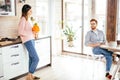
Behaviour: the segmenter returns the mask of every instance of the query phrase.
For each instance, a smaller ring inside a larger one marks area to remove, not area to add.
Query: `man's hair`
[[[91,19],[90,22],[95,21],[97,25],[98,21],[95,19]]]

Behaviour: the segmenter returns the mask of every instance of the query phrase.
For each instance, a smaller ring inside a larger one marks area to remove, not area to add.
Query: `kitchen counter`
[[[0,47],[2,47],[12,45],[22,43],[21,39],[20,38],[19,36],[18,38],[17,38],[13,40],[8,40],[0,41]],[[43,39],[44,38],[51,37],[48,35],[45,35],[41,36],[37,39],[35,40]]]
[[[13,41],[0,41],[0,47],[8,46],[11,45],[15,44],[22,43],[20,38],[17,39]]]

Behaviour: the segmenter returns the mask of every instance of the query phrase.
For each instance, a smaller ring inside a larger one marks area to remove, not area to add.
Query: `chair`
[[[93,60],[99,60],[99,61],[103,59],[105,57],[102,55],[97,55],[93,54],[92,49],[91,47],[87,47],[86,50],[88,51],[84,53],[87,53],[87,57],[88,59],[90,55],[91,56]],[[89,53],[88,54],[88,52],[89,52]]]
[[[97,61],[101,61],[104,57],[103,55],[95,55],[95,54],[93,54],[92,49],[91,47],[88,47],[86,48],[87,51],[84,52],[88,53],[87,55],[87,59],[91,59],[91,60],[94,60],[92,61],[92,65],[93,65],[93,73],[92,72],[93,80],[95,80],[95,75],[96,73],[95,73],[95,69],[98,68],[100,65],[99,64],[96,64],[96,59]],[[88,52],[89,52],[89,53]]]

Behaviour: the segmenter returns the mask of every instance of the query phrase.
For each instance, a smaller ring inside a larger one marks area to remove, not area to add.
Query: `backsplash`
[[[17,22],[18,24],[17,20],[14,20],[10,18],[8,19],[4,18],[3,20],[0,16],[0,36],[3,37],[12,37],[17,36]],[[6,19],[6,20],[5,21],[5,19]]]
[[[21,9],[24,4],[29,4],[33,7],[31,8],[35,8],[34,7],[35,1],[33,0],[27,0],[25,1],[27,2],[23,3],[16,2],[16,16],[0,16],[0,39],[2,37],[6,37],[13,38],[17,36],[18,36],[17,30],[19,21],[20,19],[21,13]],[[34,9],[32,9],[34,10],[36,9]],[[34,11],[32,11],[34,12],[36,11]]]

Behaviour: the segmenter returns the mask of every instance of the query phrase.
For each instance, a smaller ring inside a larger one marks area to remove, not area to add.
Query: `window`
[[[36,7],[35,5],[36,9],[36,15],[35,13],[36,17],[36,20],[38,23],[40,27],[40,29],[41,29],[39,34],[42,35],[49,35],[50,34],[49,21],[49,9],[48,11],[49,7],[49,3],[48,0],[36,0]]]
[[[118,7],[118,19],[117,32],[117,40],[120,40],[120,0],[119,0]]]
[[[95,0],[96,4],[95,2],[95,15],[98,20],[98,28],[104,32],[105,35],[106,32],[106,27],[105,29],[106,21],[106,17],[107,5],[107,1],[105,0]],[[102,5],[102,6],[101,7],[101,5]]]
[[[63,51],[66,51],[80,53],[88,54],[90,53],[89,48],[88,50],[84,43],[85,36],[88,30],[90,30],[90,22],[89,22],[91,18],[96,18],[98,21],[98,28],[102,30],[105,34],[106,30],[105,26],[106,24],[106,12],[107,6],[106,8],[107,3],[106,2],[108,1],[104,0],[73,0],[75,1],[71,0],[63,0],[63,7],[64,5],[63,12],[64,16],[63,17],[65,21],[67,24],[68,25],[72,25],[74,30],[76,30],[76,40],[74,40],[73,45],[73,47],[69,47],[67,41],[65,40],[63,40]],[[101,6],[102,4],[102,8]],[[96,2],[93,2],[94,1]]]
[[[74,36],[75,36],[73,40],[71,41],[68,40],[69,36],[66,36],[64,40],[63,41],[63,50],[66,51],[72,52],[81,53],[81,49],[82,51],[81,47],[82,43],[81,44],[82,37],[82,33],[81,35],[82,31],[82,26],[81,28],[82,24],[82,0],[73,0],[75,1],[68,0],[64,0],[63,4],[64,8],[63,7],[64,11],[64,20],[65,24],[64,22],[64,27],[65,29],[66,25],[70,28],[71,28],[73,32],[75,32]]]

